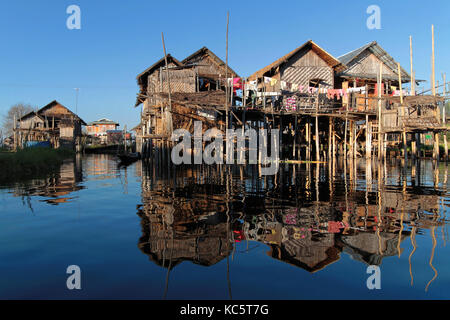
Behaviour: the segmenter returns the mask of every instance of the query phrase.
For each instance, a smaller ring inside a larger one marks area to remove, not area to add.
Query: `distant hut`
[[[38,110],[30,112],[18,119],[14,129],[16,138],[15,146],[19,146],[34,145],[43,142],[49,142],[55,148],[63,147],[64,148],[74,149],[76,145],[80,144],[80,138],[82,134],[82,125],[87,125],[80,117],[55,100]]]

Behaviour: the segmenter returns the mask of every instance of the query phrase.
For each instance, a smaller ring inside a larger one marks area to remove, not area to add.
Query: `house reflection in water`
[[[14,196],[23,197],[37,196],[45,198],[42,201],[52,205],[57,205],[69,202],[75,198],[70,194],[85,188],[79,183],[83,181],[82,160],[81,156],[77,155],[75,159],[69,159],[63,162],[59,168],[52,174],[45,178],[28,180],[25,184],[17,184],[12,188]]]
[[[214,265],[226,257],[231,252],[232,246],[230,235],[230,225],[226,215],[226,203],[219,197],[212,195],[205,197],[213,190],[221,195],[224,191],[220,185],[196,184],[188,184],[184,186],[173,188],[168,180],[158,180],[158,184],[152,186],[143,182],[143,204],[138,206],[138,214],[141,218],[142,235],[139,241],[139,247],[141,251],[149,256],[152,261],[161,266],[171,269],[183,261],[189,261],[204,266]]]
[[[276,176],[258,176],[258,169],[251,166],[179,168],[169,171],[151,165],[142,167],[142,205],[138,205],[138,214],[141,218],[142,235],[139,241],[139,249],[158,265],[171,268],[186,260],[205,266],[212,266],[234,252],[236,241],[255,241],[266,244],[269,248],[267,254],[271,257],[311,272],[316,272],[339,260],[342,254],[348,254],[355,260],[371,265],[381,265],[383,258],[402,255],[401,243],[409,238],[412,245],[416,248],[415,235],[429,233],[435,243],[435,229],[446,224],[440,213],[440,199],[446,191],[438,188],[410,183],[411,175],[400,172],[396,180],[386,178],[384,167],[372,167],[370,163],[365,166],[336,164],[332,165],[308,165],[282,167]]]

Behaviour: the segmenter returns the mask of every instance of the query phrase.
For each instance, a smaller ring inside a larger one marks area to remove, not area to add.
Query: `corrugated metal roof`
[[[368,50],[372,53],[386,65],[390,69],[397,74],[398,70],[397,63],[376,41],[373,41],[359,48],[341,56],[337,58],[341,63],[350,67],[355,60],[364,52]],[[410,81],[411,77],[401,66],[400,68],[401,75],[402,81]],[[339,75],[357,76],[355,75],[347,74],[345,70]],[[359,75],[360,77],[364,77],[364,75]],[[374,77],[371,74],[370,78]]]
[[[100,119],[96,121],[91,122],[88,124],[89,126],[99,124],[111,124],[119,126],[118,125],[120,124],[109,119],[103,118],[101,119]]]

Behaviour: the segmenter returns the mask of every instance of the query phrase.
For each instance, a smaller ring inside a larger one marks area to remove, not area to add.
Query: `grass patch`
[[[37,148],[28,148],[13,152],[0,152],[0,181],[14,181],[29,177],[32,175],[44,175],[50,173],[59,167],[62,163],[64,159],[72,157],[75,153],[71,150],[65,149]]]

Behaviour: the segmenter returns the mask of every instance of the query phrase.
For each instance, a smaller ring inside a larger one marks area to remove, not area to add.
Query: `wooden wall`
[[[348,69],[345,70],[344,74],[360,74],[375,75],[379,73],[379,65],[381,60],[376,57],[372,52],[366,51],[358,59],[353,61],[348,65]],[[384,78],[388,76],[393,77],[398,77],[397,73],[394,72],[383,63],[382,69],[382,73]]]
[[[281,75],[281,80],[305,86],[308,86],[311,79],[321,79],[327,84],[322,87],[333,88],[334,86],[334,71],[330,66],[311,49],[304,49],[295,54],[284,66],[282,66],[280,71]]]

